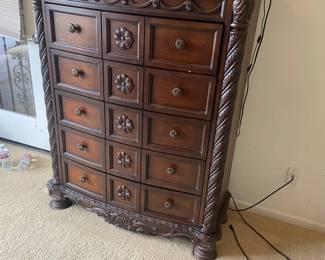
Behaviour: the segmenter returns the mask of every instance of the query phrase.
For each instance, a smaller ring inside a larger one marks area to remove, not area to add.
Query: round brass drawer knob
[[[75,109],[75,113],[77,116],[81,116],[87,113],[86,112],[86,111],[78,107],[78,108]]]
[[[80,176],[79,179],[81,183],[85,183],[87,178],[84,176]]]
[[[172,92],[173,96],[177,97],[182,96],[183,92],[182,89],[178,88],[180,87],[177,87],[173,88]]]
[[[71,71],[72,75],[75,77],[79,77],[82,73],[82,71],[81,70],[77,68],[73,68]]]
[[[169,175],[175,175],[176,173],[176,169],[172,167],[168,167],[170,168],[167,168],[166,173]]]
[[[72,23],[71,22],[68,26],[68,31],[71,33],[79,32],[80,30],[80,26]]]
[[[85,151],[87,149],[87,145],[83,144],[77,144],[77,146],[78,150],[83,151]]]
[[[172,200],[168,200],[164,202],[164,204],[165,208],[170,209],[173,205],[173,201]]]
[[[186,48],[186,43],[185,41],[181,39],[177,39],[175,42],[175,46],[177,50],[182,50]]]
[[[176,138],[179,134],[176,130],[172,129],[171,131],[170,129],[169,136],[172,138]]]

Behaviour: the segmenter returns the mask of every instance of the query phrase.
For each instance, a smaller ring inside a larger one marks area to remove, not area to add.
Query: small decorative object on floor
[[[27,170],[29,167],[31,163],[32,158],[31,153],[25,153],[21,160],[19,162],[17,166],[17,169],[20,170]]]
[[[12,164],[10,156],[9,150],[4,144],[0,144],[0,163],[2,168],[8,171],[10,171],[12,168]]]

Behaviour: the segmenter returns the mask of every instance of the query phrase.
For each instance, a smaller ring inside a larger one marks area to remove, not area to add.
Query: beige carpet
[[[45,184],[51,174],[50,161],[48,154],[35,151],[31,151],[35,159],[30,170],[24,172],[20,171],[6,172],[0,170],[0,259],[10,260],[15,259],[31,260],[40,259],[61,259],[68,260],[73,259],[145,260],[180,260],[195,259],[191,254],[192,246],[188,241],[177,239],[173,240],[136,234],[125,231],[105,223],[103,219],[77,206],[73,206],[66,210],[60,211],[51,210],[48,205],[50,199],[45,188]],[[245,213],[251,223],[277,246],[293,259],[310,260],[325,259],[325,235],[252,214]],[[251,259],[284,259],[273,252],[268,246],[243,224],[235,214],[229,214],[229,222],[235,226],[241,242]],[[223,239],[217,243],[219,259],[244,259],[236,244],[232,234],[229,230],[228,225],[224,225]],[[9,145],[14,161],[18,160],[26,149],[20,146]]]

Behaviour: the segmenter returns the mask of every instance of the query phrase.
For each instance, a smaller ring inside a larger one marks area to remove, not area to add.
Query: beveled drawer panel
[[[89,10],[64,6],[46,4],[46,14],[45,16],[47,25],[47,29],[49,33],[49,46],[56,48],[75,52],[96,57],[101,57],[102,53],[101,36],[101,27],[100,12],[98,11]]]
[[[205,164],[204,161],[191,159],[186,158],[178,156],[174,156],[161,153],[154,152],[143,150],[142,153],[142,182],[148,184],[159,187],[181,191],[195,194],[200,195],[202,191],[202,188],[204,176],[204,168]]]
[[[97,99],[104,100],[103,87],[103,81],[102,77],[103,71],[103,67],[102,60],[94,58],[84,56],[56,50],[51,50],[51,54],[53,70],[54,82],[55,87],[61,89],[70,91]]]
[[[105,140],[94,136],[90,135],[65,127],[60,127],[60,132],[59,136],[60,138],[60,142],[61,154],[65,157],[79,162],[102,171],[105,171]]]
[[[63,177],[65,185],[71,188],[90,196],[94,198],[106,202],[106,176],[104,173],[92,169],[75,162],[69,160],[63,159],[62,162]]]
[[[106,113],[106,130],[107,132],[106,137],[110,140],[120,142],[139,147],[141,147],[142,141],[142,111],[140,110],[132,109],[107,103],[106,103],[105,107]]]
[[[104,103],[93,99],[87,98],[70,93],[59,90],[56,90],[56,101],[58,109],[58,120],[61,125],[68,126],[75,129],[82,131],[101,137],[105,137],[104,109]]]
[[[116,62],[104,61],[104,78],[106,101],[111,103],[120,104],[137,108],[142,108],[143,92],[143,67],[138,66],[134,65],[129,65]]]
[[[172,67],[177,70],[211,74],[216,75],[217,71],[223,26],[222,24],[210,23],[204,23],[188,21],[178,21],[166,19],[152,18],[146,18],[146,28],[145,37],[146,41],[145,52],[145,65],[169,69]]]
[[[144,112],[144,130],[143,145],[146,149],[167,152],[173,154],[192,157],[201,159],[205,159],[207,150],[208,138],[209,136],[210,122],[173,116],[167,116],[156,113]]]
[[[139,212],[140,206],[140,184],[115,177],[107,175],[107,202],[115,206],[123,208],[137,212]]]
[[[143,56],[144,34],[144,17],[140,16],[127,15],[111,13],[107,12],[103,12],[102,15],[103,37],[103,57],[110,60],[119,61],[142,65],[143,63]]]
[[[140,181],[141,157],[141,150],[138,148],[108,141],[106,143],[106,154],[107,158],[106,163],[106,169],[108,173],[122,177],[128,179]]]
[[[164,70],[146,68],[145,73],[145,81],[144,108],[153,111],[193,117],[203,119],[210,119],[211,117],[215,92],[216,86],[216,78],[211,76],[206,76],[195,74],[168,71]]]
[[[141,185],[141,212],[147,215],[160,218],[183,223],[188,224],[197,224],[199,219],[200,203],[201,199],[197,196],[166,190],[156,188],[145,185]]]

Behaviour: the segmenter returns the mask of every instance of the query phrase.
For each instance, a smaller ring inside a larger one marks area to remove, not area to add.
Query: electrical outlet
[[[294,179],[292,183],[291,181],[291,185],[296,185],[297,183],[297,169],[293,167],[288,167],[286,174],[286,177],[285,182],[289,182],[292,178],[293,177]]]

